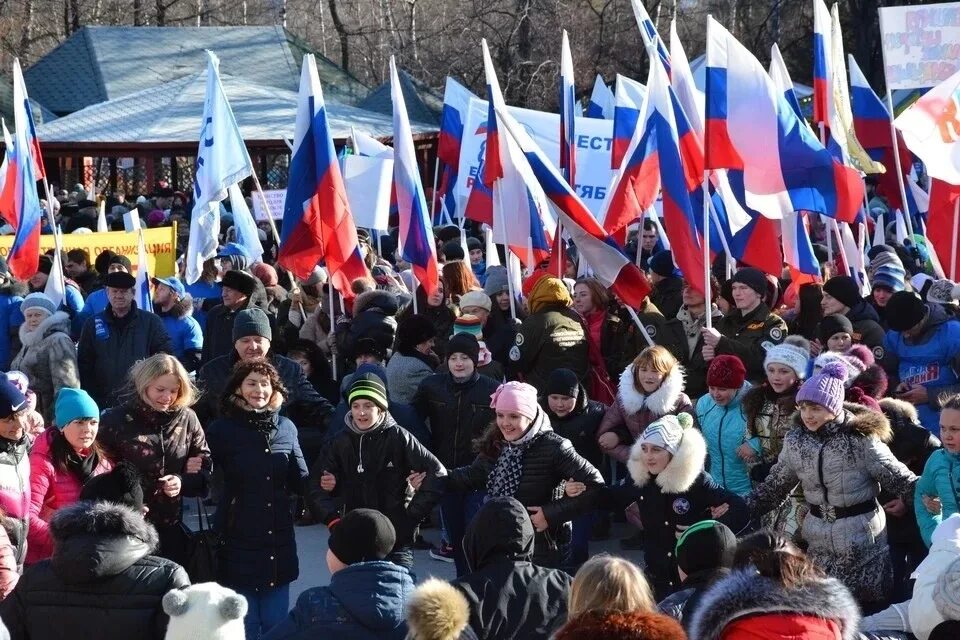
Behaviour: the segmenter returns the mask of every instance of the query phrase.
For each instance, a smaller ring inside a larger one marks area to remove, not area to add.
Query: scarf
[[[522,475],[524,458],[527,450],[548,427],[544,428],[545,419],[542,413],[539,413],[525,434],[517,440],[512,442],[503,441],[503,447],[488,477],[487,486],[487,494],[491,497],[513,497],[518,489]]]
[[[66,462],[66,469],[77,478],[82,486],[93,476],[94,470],[99,466],[99,457],[95,451],[90,451],[87,456],[82,456],[75,451],[73,451],[67,455]]]

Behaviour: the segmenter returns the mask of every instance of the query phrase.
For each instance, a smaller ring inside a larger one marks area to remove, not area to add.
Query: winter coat
[[[207,315],[204,331],[201,365],[206,364],[217,358],[231,353],[234,349],[233,329],[234,321],[238,312],[245,309],[259,308],[266,313],[272,329],[276,328],[276,317],[269,312],[266,303],[266,293],[261,282],[258,279],[255,283],[255,290],[240,308],[233,310],[223,304],[219,304],[210,309]],[[275,330],[274,335],[280,336],[279,331]]]
[[[23,371],[29,378],[31,390],[35,392],[37,399],[37,408],[48,425],[54,424],[54,409],[56,394],[62,387],[79,388],[80,384],[76,347],[70,335],[70,322],[68,314],[59,310],[42,321],[34,331],[29,331],[24,323],[19,330],[21,349],[11,362],[11,369]]]
[[[517,331],[521,323],[514,321],[510,315],[509,311],[505,312],[501,311],[497,303],[493,302],[490,314],[483,328],[484,341],[492,356],[493,360],[505,366],[510,363],[509,352],[514,344]]]
[[[541,407],[549,420],[553,431],[573,444],[575,451],[597,469],[601,469],[603,465],[603,457],[596,440],[597,430],[608,408],[602,403],[589,399],[581,383],[573,410],[562,418],[557,416],[551,411],[546,397],[541,399]]]
[[[142,516],[125,506],[112,503],[82,501],[61,509],[51,521],[51,531],[55,544],[52,558],[39,563],[24,573],[14,591],[0,606],[0,615],[14,639],[33,640],[73,640],[78,638],[163,640],[169,617],[162,611],[161,600],[168,591],[189,586],[189,579],[183,568],[168,560],[151,555],[158,547],[158,533]]]
[[[193,305],[192,298],[188,295],[175,303],[169,312],[157,311],[172,342],[173,355],[184,364],[188,371],[193,371],[198,366],[203,347],[203,332],[197,320],[192,317]]]
[[[19,327],[24,323],[24,317],[20,309],[23,298],[29,291],[24,284],[14,281],[9,281],[5,284],[0,285],[0,366],[6,371],[11,358],[17,350],[17,339]]]
[[[209,283],[201,279],[193,284],[188,284],[185,286],[187,294],[191,295],[193,306],[193,316],[200,326],[201,330],[205,330],[207,316],[210,310],[222,301],[222,285],[217,282]]]
[[[124,387],[129,371],[137,361],[162,352],[172,354],[172,344],[160,318],[153,313],[135,308],[135,304],[124,318],[116,318],[108,304],[106,310],[87,319],[83,326],[77,352],[81,387],[89,393],[101,408],[115,406],[120,390]]]
[[[390,413],[399,426],[411,433],[418,441],[429,449],[431,445],[431,433],[424,421],[412,405],[399,403],[391,401],[389,407]],[[346,419],[351,410],[347,400],[350,384],[345,384],[340,394],[340,400],[333,413],[328,430],[325,434],[325,442],[332,441],[347,429]],[[354,373],[344,378],[344,383],[352,380]],[[308,465],[313,463],[308,460]]]
[[[490,406],[490,397],[500,385],[497,381],[477,373],[464,382],[458,382],[449,372],[433,374],[421,382],[411,403],[422,418],[428,421],[432,435],[428,448],[449,469],[469,464],[475,457],[474,440],[480,437],[495,418],[495,412]]]
[[[659,388],[649,395],[637,390],[634,380],[634,366],[630,365],[620,374],[616,401],[608,409],[597,430],[597,437],[608,432],[616,433],[620,441],[608,454],[621,463],[626,463],[632,445],[647,426],[664,415],[674,415],[684,412],[694,415],[694,408],[689,398],[683,391],[683,370],[678,366],[665,376]]]
[[[218,556],[218,582],[231,588],[245,590],[273,587],[290,583],[298,577],[299,569],[290,494],[302,495],[308,472],[298,441],[296,428],[290,420],[278,416],[283,397],[276,392],[265,410],[257,411],[231,403],[222,417],[207,425],[206,433],[213,464],[223,472],[224,481],[214,526],[220,537]]]
[[[682,292],[683,282],[681,278],[675,277],[667,277],[662,279],[654,285],[650,294],[650,300],[662,313],[667,318],[675,318],[682,305]]]
[[[30,501],[30,464],[28,452],[31,444],[27,435],[16,441],[0,437],[0,509],[2,526],[6,529],[11,543],[14,549],[17,566],[23,566],[26,555]]]
[[[267,361],[276,369],[287,392],[280,413],[289,418],[298,428],[301,446],[315,437],[319,439],[327,427],[330,415],[333,411],[333,407],[325,398],[321,396],[309,381],[298,363],[286,357],[270,351],[267,355]],[[204,424],[208,422],[219,415],[219,402],[234,367],[239,360],[238,354],[233,349],[229,354],[220,357],[204,365],[198,372],[197,382],[203,393],[196,407],[197,414]]]
[[[731,575],[715,584],[704,596],[691,622],[690,637],[699,640],[736,640],[740,638],[763,638],[767,640],[792,640],[799,637],[808,640],[856,640],[860,614],[858,605],[842,582],[832,578],[813,579],[797,589],[787,589],[778,581],[757,575],[752,568],[735,570]]]
[[[417,526],[430,512],[443,494],[442,478],[448,473],[444,465],[408,432],[397,424],[387,412],[380,423],[362,432],[356,429],[349,414],[346,418],[348,429],[331,442],[312,468],[309,483],[309,499],[314,515],[328,527],[346,513],[359,508],[377,509],[388,517],[396,529],[396,550],[408,547],[413,542]],[[411,498],[407,490],[407,478],[411,472],[427,472],[424,481]],[[336,479],[336,486],[330,493],[320,488],[320,480],[323,472],[330,472]]]
[[[211,467],[210,452],[200,423],[192,409],[186,408],[170,412],[159,412],[149,408],[138,399],[108,410],[101,417],[98,439],[114,463],[125,460],[133,464],[140,473],[145,505],[149,508],[146,518],[156,525],[173,525],[180,521],[181,499],[188,497],[204,497],[207,491]],[[180,496],[170,498],[157,489],[157,479],[169,474],[181,475],[182,485]],[[202,468],[200,473],[184,474],[188,457],[202,457]]]
[[[659,602],[657,608],[661,613],[681,622],[688,635],[690,631],[690,623],[704,596],[712,585],[728,575],[731,571],[726,568],[715,568],[701,571],[688,575],[682,583],[680,590],[676,591]]]
[[[61,437],[57,429],[48,429],[36,439],[30,452],[30,513],[28,537],[27,565],[52,556],[53,549],[50,535],[49,522],[53,514],[60,509],[78,501],[82,486],[80,479],[75,474],[54,465],[51,448],[54,437]],[[113,464],[103,456],[92,473],[93,477],[112,471]]]
[[[619,305],[608,311],[601,330],[600,349],[604,359],[610,380],[617,380],[622,372],[648,344],[627,310]],[[666,322],[664,315],[648,296],[636,311],[639,319],[646,329],[649,336],[654,342],[659,343],[664,339]]]
[[[795,396],[799,386],[782,394],[778,394],[765,382],[749,389],[743,397],[742,406],[747,423],[749,438],[759,440],[760,448],[758,466],[763,466],[762,470],[754,469],[751,474],[761,482],[778,458],[783,445],[783,438],[792,427],[792,417],[796,409]]]
[[[605,490],[602,499],[603,506],[619,511],[632,503],[636,503],[643,526],[645,541],[646,574],[659,600],[679,588],[679,579],[674,551],[677,538],[678,526],[689,526],[701,520],[713,518],[709,509],[727,503],[730,509],[719,519],[737,535],[748,526],[749,516],[745,502],[740,497],[717,484],[704,470],[706,447],[703,437],[694,426],[684,431],[679,449],[663,471],[653,477],[644,464],[640,442],[633,445],[626,465],[634,484]]]
[[[847,403],[840,416],[814,432],[806,428],[796,413],[793,427],[785,436],[780,457],[768,476],[749,498],[750,506],[759,514],[778,508],[799,481],[806,504],[827,508],[848,507],[874,501],[874,508],[864,514],[832,519],[826,512],[817,517],[812,509],[803,519],[801,526],[802,538],[809,545],[808,554],[815,563],[848,586],[861,603],[883,602],[892,587],[892,567],[887,546],[884,512],[876,501],[881,487],[911,504],[916,477],[894,457],[885,443],[893,436],[885,415]]]
[[[4,527],[0,525],[0,600],[6,599],[8,595],[12,592],[20,577],[18,565],[15,556],[15,549],[11,543],[8,533]],[[0,639],[3,638],[2,630],[0,630]]]
[[[745,317],[739,309],[734,308],[714,326],[722,334],[714,350],[717,355],[726,354],[738,356],[745,365],[747,372],[747,379],[754,383],[758,383],[765,379],[764,360],[768,349],[783,342],[787,335],[787,324],[778,316],[772,313],[767,304],[762,303]]]
[[[915,579],[913,594],[907,608],[910,629],[919,640],[926,640],[934,628],[945,619],[936,606],[934,597],[939,577],[960,555],[960,516],[955,515],[947,520],[933,533],[928,556],[918,566],[913,575]]]
[[[720,407],[709,394],[700,397],[696,406],[696,418],[707,444],[708,464],[708,472],[721,486],[739,495],[749,494],[752,489],[752,485],[748,465],[737,455],[737,450],[743,443],[748,443],[758,457],[761,453],[761,446],[759,437],[749,437],[746,420],[743,410],[742,401],[751,385],[746,381],[727,406]]]
[[[943,395],[948,395],[960,392],[960,321],[950,318],[940,304],[928,303],[928,320],[921,334],[914,338],[906,339],[902,332],[890,331],[885,335],[883,367],[887,373],[890,387],[895,388],[900,383],[925,386],[928,392],[928,402],[917,406],[920,422],[935,435],[939,437],[939,398]]]
[[[853,329],[852,339],[854,343],[862,344],[868,347],[873,353],[876,361],[881,361],[884,356],[884,348],[885,332],[880,323],[880,318],[875,309],[867,300],[863,300],[850,309],[846,314],[852,325]]]
[[[403,640],[407,634],[406,608],[415,587],[408,569],[386,561],[372,561],[352,564],[332,575],[328,586],[311,588],[302,593],[286,619],[263,636],[263,640],[307,640],[315,638],[348,638],[352,640]]]
[[[549,527],[546,531],[537,533],[533,559],[543,566],[559,566],[564,552],[571,539],[572,529],[570,521],[594,508],[596,501],[596,490],[605,483],[599,471],[576,452],[571,442],[552,431],[549,420],[543,411],[539,411],[530,428],[539,431],[525,451],[520,480],[513,497],[526,507],[541,506]],[[454,491],[486,491],[491,474],[495,471],[499,448],[493,445],[492,451],[482,451],[471,465],[451,470],[448,481],[448,488]],[[576,497],[565,496],[563,490],[564,481],[570,479],[587,484],[587,491]],[[495,440],[499,432],[493,432]]]
[[[435,367],[431,367],[428,363],[425,356],[421,358],[411,355],[405,355],[399,352],[394,352],[387,363],[385,368],[387,375],[387,387],[389,391],[389,399],[391,403],[397,402],[409,405],[413,400],[418,387],[422,381],[433,374]]]
[[[942,448],[931,454],[916,485],[914,503],[914,511],[925,544],[929,547],[931,543],[931,537],[934,531],[941,522],[952,515],[960,512],[960,453],[953,453]],[[938,515],[929,514],[921,498],[925,496],[937,496],[940,500],[943,507]]]
[[[466,560],[471,572],[451,583],[467,598],[470,609],[470,626],[480,640],[526,640],[545,639],[565,622],[571,577],[563,571],[541,567],[531,561],[534,549],[534,530],[526,510],[516,499],[494,498],[494,506],[489,507],[468,526],[463,543]]]
[[[676,316],[667,320],[664,327],[664,333],[654,340],[669,349],[683,367],[685,375],[685,390],[691,398],[699,398],[708,392],[706,375],[709,364],[702,358],[703,338],[701,330],[705,325],[705,314],[695,319],[685,307],[681,307]],[[714,326],[723,317],[716,305],[712,305],[710,310]]]
[[[397,327],[398,300],[395,295],[386,291],[376,289],[359,294],[354,301],[352,319],[343,316],[338,322],[336,328],[337,351],[351,361],[355,358],[354,351],[357,341],[364,338],[373,340],[386,353],[393,348]]]
[[[537,313],[531,314],[521,325],[509,353],[512,368],[541,393],[545,391],[547,379],[552,371],[558,368],[572,369],[582,381],[587,374],[588,364],[588,345],[585,330],[578,314],[561,302],[545,304]]]

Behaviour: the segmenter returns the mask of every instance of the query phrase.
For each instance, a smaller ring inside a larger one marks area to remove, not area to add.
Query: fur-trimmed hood
[[[747,390],[742,401],[743,410],[748,422],[753,422],[763,409],[765,403],[769,401],[779,405],[782,415],[792,413],[796,408],[796,393],[799,388],[799,381],[793,391],[780,395],[776,394],[766,381]]]
[[[24,347],[32,347],[39,343],[42,339],[54,332],[62,332],[69,336],[70,330],[70,317],[65,311],[56,311],[55,313],[45,318],[35,330],[31,331],[27,328],[25,322],[20,325],[19,330],[19,336],[21,343]]]
[[[193,297],[188,293],[174,304],[168,313],[168,315],[175,319],[181,319],[188,316],[192,316],[193,312]],[[158,305],[154,305],[157,310],[158,316],[160,314]]]
[[[81,583],[119,574],[141,559],[157,549],[159,542],[157,531],[142,515],[123,505],[107,502],[80,501],[56,511],[50,523],[50,530],[54,543],[54,552],[51,562],[53,570],[67,583]]]
[[[691,638],[699,640],[719,640],[725,628],[735,620],[749,616],[795,613],[806,614],[837,621],[840,625],[843,640],[856,640],[861,615],[858,605],[846,587],[839,581],[833,578],[825,578],[809,582],[801,589],[786,589],[774,580],[760,576],[750,569],[741,569],[734,572],[714,585],[703,597],[692,618],[689,629]]]
[[[919,415],[915,406],[907,401],[887,397],[879,400],[879,404],[884,413],[891,422],[891,428],[894,421],[903,420],[912,424],[919,424]]]
[[[397,297],[393,294],[383,290],[375,289],[358,294],[354,302],[352,314],[354,318],[364,311],[373,309],[377,309],[385,315],[394,316],[398,313],[399,307]]]
[[[468,602],[462,592],[443,580],[430,578],[416,588],[407,607],[407,622],[410,632],[410,637],[416,640],[457,640],[468,636],[464,632],[468,627],[470,610]]]
[[[844,411],[843,422],[837,425],[836,431],[847,432],[864,437],[877,439],[888,444],[893,438],[893,432],[888,419],[883,413],[872,410],[866,407],[848,402],[843,402]],[[806,430],[798,410],[790,417],[794,428]],[[830,434],[830,422],[820,430]]]
[[[706,444],[698,428],[693,425],[684,431],[679,449],[664,470],[654,480],[663,492],[673,494],[684,492],[689,489],[703,471],[707,453]],[[651,476],[642,459],[641,441],[638,439],[631,448],[627,466],[636,486],[643,488],[650,480]]]
[[[680,365],[675,366],[664,378],[660,388],[648,395],[638,391],[634,383],[634,365],[630,364],[625,368],[620,377],[618,388],[618,397],[626,414],[635,414],[645,407],[657,415],[664,415],[670,412],[675,406],[683,393],[684,383],[684,371]]]

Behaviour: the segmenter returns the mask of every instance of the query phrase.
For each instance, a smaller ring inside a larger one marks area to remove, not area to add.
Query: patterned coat
[[[793,427],[784,438],[783,449],[769,476],[747,499],[756,513],[763,513],[779,507],[799,481],[806,503],[826,507],[849,507],[876,500],[881,488],[911,503],[917,477],[892,455],[885,442],[893,438],[889,423],[883,414],[847,402],[840,417],[814,432],[806,428],[795,413]],[[812,511],[803,519],[801,533],[808,546],[808,554],[817,565],[845,583],[861,603],[880,602],[887,598],[892,586],[892,568],[887,546],[885,513],[876,502],[873,510],[864,514],[834,519],[816,517]]]
[[[54,403],[57,392],[63,387],[80,388],[76,346],[70,336],[70,319],[66,312],[58,311],[46,319],[33,331],[28,330],[25,323],[20,325],[19,334],[22,347],[11,363],[11,370],[20,370],[28,376],[31,388],[37,395],[37,411],[41,413],[47,425],[52,425],[54,421]]]

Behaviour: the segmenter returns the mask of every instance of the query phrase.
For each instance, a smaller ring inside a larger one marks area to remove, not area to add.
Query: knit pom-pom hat
[[[802,385],[797,393],[796,400],[798,404],[805,401],[821,405],[838,417],[842,411],[845,394],[845,383],[847,376],[846,366],[838,362],[829,362],[818,374],[813,376]]]

